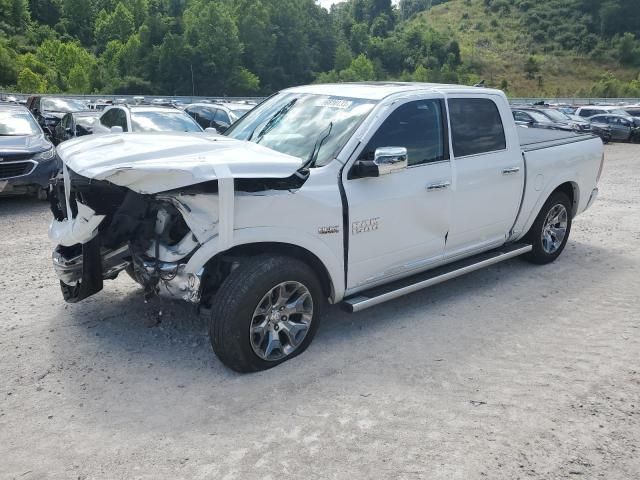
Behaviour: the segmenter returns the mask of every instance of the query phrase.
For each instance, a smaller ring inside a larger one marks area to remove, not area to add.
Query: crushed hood
[[[285,178],[290,176],[303,164],[301,159],[275,151],[251,142],[242,141],[216,135],[177,133],[120,133],[122,134],[91,135],[64,142],[57,149],[58,156],[67,167],[83,177],[99,180],[105,180],[144,194],[152,194],[218,179],[223,175],[235,178]]]

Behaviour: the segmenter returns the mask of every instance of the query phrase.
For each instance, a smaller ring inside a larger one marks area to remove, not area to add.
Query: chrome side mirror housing
[[[374,163],[378,168],[378,175],[385,175],[405,169],[408,165],[408,155],[406,147],[380,147],[375,150],[374,157]]]
[[[120,126],[111,126],[110,129],[110,133],[123,133],[123,128]]]
[[[374,160],[357,160],[348,174],[348,179],[375,177],[389,174],[403,170],[408,167],[408,156],[406,147],[380,147],[375,150],[374,155]]]

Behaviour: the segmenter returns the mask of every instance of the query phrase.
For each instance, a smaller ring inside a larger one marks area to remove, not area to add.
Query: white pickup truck
[[[125,271],[151,295],[162,291],[210,310],[210,336],[214,351],[230,368],[247,373],[272,367],[304,351],[313,339],[326,303],[341,303],[354,312],[489,265],[518,256],[539,264],[551,262],[562,252],[570,233],[572,219],[593,204],[604,160],[601,139],[588,135],[516,127],[505,95],[498,90],[447,85],[400,83],[364,83],[297,87],[273,95],[232,126],[224,135],[156,134],[127,133],[85,137],[63,143],[57,150],[63,167],[51,187],[53,219],[49,235],[57,244],[52,257],[66,301],[75,303],[103,289],[103,282]]]

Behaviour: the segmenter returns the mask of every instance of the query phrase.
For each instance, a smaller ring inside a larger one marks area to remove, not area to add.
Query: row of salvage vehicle
[[[613,141],[619,141],[636,142],[640,141],[640,105],[613,106],[601,105],[574,106],[564,105],[550,105],[541,103],[533,105],[512,105],[512,113],[516,124],[528,128],[536,128],[571,131],[582,133],[591,133],[600,137],[606,143]]]
[[[197,135],[222,133],[254,106],[246,103],[201,102],[179,108],[170,104],[121,103],[91,102],[65,97],[31,96],[23,106],[16,101],[0,103],[0,196],[32,194],[46,200],[50,179],[58,172],[59,164],[55,160],[55,146],[73,138],[96,134],[135,132],[139,133],[180,132]]]

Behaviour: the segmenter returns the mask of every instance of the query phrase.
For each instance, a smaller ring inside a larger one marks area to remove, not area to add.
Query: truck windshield
[[[243,117],[228,130],[224,134],[235,139],[251,141],[280,152],[300,158],[304,163],[313,155],[315,159],[313,163],[317,167],[327,165],[344,145],[364,118],[369,114],[376,102],[371,100],[324,95],[293,93],[281,93],[270,98]],[[318,142],[319,135],[324,138],[322,142]]]

